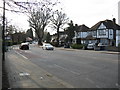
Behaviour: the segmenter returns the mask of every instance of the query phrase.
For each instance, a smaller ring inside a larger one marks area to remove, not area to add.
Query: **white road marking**
[[[20,76],[29,76],[30,74],[26,72],[22,73],[19,73]]]
[[[16,51],[15,50],[16,53],[26,59],[28,59],[28,58],[21,54]]]
[[[96,83],[92,80],[88,78],[85,79],[88,80],[90,83],[94,84]],[[98,85],[96,85],[97,88],[102,88]]]
[[[96,85],[97,88],[102,88],[100,86]]]
[[[55,66],[60,68],[64,70],[72,73],[78,75],[79,75],[81,74],[68,69],[56,64],[54,64]]]
[[[118,87],[120,87],[120,85],[118,83],[114,84]]]
[[[30,53],[32,53],[30,50],[29,51],[25,51],[25,52]]]
[[[88,78],[85,79],[89,81],[89,82],[94,84],[95,82]]]

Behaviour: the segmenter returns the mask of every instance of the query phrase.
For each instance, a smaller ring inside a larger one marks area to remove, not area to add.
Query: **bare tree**
[[[26,33],[27,37],[29,37],[33,39],[34,38],[33,33],[33,32],[32,28],[31,28],[27,30]]]
[[[59,29],[63,27],[68,21],[68,19],[65,13],[61,13],[63,12],[61,11],[56,10],[53,14],[51,19],[52,25],[53,28],[57,30],[57,46],[59,46]]]
[[[29,1],[23,2],[17,2],[14,0],[9,0],[5,3],[10,7],[12,8],[10,9],[5,8],[5,10],[13,12],[17,12],[18,14],[18,12],[27,14],[29,18],[28,22],[29,22],[30,27],[32,27],[35,31],[35,32],[38,37],[38,44],[42,44],[43,34],[44,36],[44,31],[47,25],[49,24],[52,12],[53,6],[55,6],[59,3],[58,0],[57,0],[53,2],[51,1],[53,0],[40,0],[39,2],[35,0],[36,1],[32,1],[28,2]],[[2,8],[1,6],[0,8]]]
[[[41,45],[42,45],[42,40],[44,35],[44,31],[47,25],[49,24],[51,16],[52,16],[52,8],[55,4],[56,6],[56,3],[53,3],[46,0],[45,2],[37,3],[39,4],[35,6],[37,7],[32,8],[33,7],[29,7],[32,9],[30,9],[29,14],[30,12],[29,20],[28,21],[30,25],[30,27],[34,28],[36,35],[37,33],[38,39],[38,44]]]
[[[41,45],[42,43],[42,39],[44,34],[44,30],[47,25],[48,25],[50,16],[50,13],[47,9],[47,12],[45,8],[44,10],[42,9],[38,9],[36,12],[35,10],[34,8],[32,12],[30,12],[30,16],[28,21],[30,25],[30,27],[32,27],[35,31],[35,32],[37,35],[39,40],[38,43],[39,44]],[[45,12],[46,12],[46,13],[45,14]]]

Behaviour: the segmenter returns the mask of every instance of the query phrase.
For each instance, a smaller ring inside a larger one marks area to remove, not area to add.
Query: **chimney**
[[[113,21],[116,25],[116,20],[117,19],[113,18]]]

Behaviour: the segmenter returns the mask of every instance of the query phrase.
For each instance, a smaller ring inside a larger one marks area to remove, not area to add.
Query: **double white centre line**
[[[81,74],[68,69],[56,64],[54,64],[55,66],[60,68],[64,70],[72,73],[78,75],[79,75]]]

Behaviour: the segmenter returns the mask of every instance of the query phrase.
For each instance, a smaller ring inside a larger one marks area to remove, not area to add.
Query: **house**
[[[65,42],[65,40],[67,37],[67,36],[64,31],[59,31],[59,45],[62,45],[63,46]],[[56,43],[57,41],[57,33],[56,33],[52,35],[51,40],[52,43]]]
[[[84,25],[80,25],[78,30],[76,31],[75,32],[75,37],[73,39],[73,43],[82,44],[88,43],[90,41],[88,40],[87,39],[89,28],[88,26],[87,28],[87,26],[83,24]]]
[[[10,35],[12,40],[13,44],[17,44],[23,42],[27,41],[26,40],[26,36],[27,37],[25,33],[23,32],[24,33],[18,32],[20,33],[15,33]]]
[[[0,42],[2,39],[2,25],[0,23]]]
[[[120,26],[120,0],[118,3],[118,23]]]
[[[94,34],[90,34],[95,38],[96,38],[96,39],[98,43],[102,43],[103,45],[112,46],[116,46],[117,47],[120,42],[119,38],[120,40],[120,33],[119,35],[120,31],[120,26],[117,24],[116,23],[114,18],[112,22],[112,20],[107,20],[101,21],[96,24],[90,28],[91,33],[92,33]]]
[[[90,28],[86,27],[88,26],[82,25],[81,25],[78,31],[75,31],[75,37],[73,39],[74,43],[78,43],[78,44],[80,43],[82,44],[97,43],[102,43],[102,45],[111,46],[115,46],[117,47],[120,42],[120,27],[117,23],[116,25],[116,20],[114,19],[112,20],[107,20],[101,21],[96,24]],[[76,41],[80,40],[79,41],[79,43]]]

